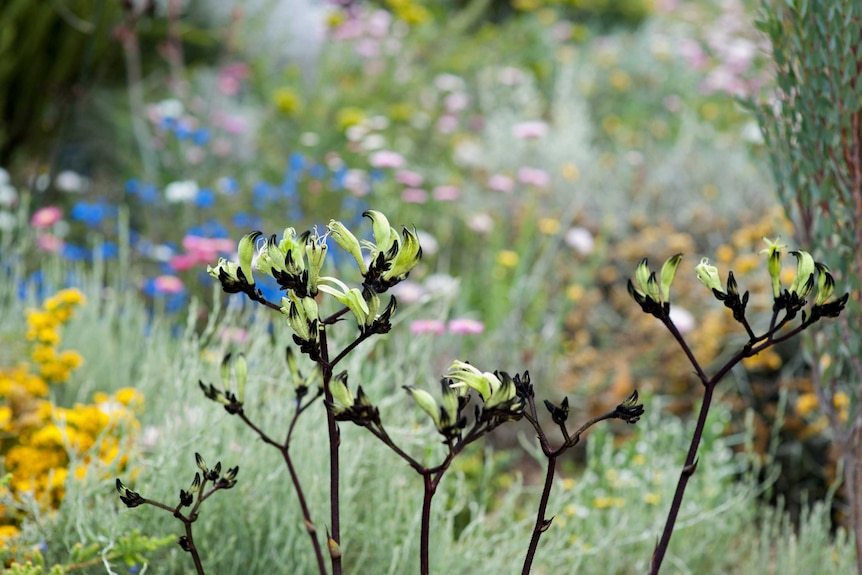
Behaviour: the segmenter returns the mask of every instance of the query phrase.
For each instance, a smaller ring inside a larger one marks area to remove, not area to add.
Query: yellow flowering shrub
[[[122,389],[113,394],[96,393],[92,405],[77,404],[71,408],[56,406],[47,399],[50,386],[66,383],[72,372],[84,362],[82,356],[74,350],[60,350],[60,327],[71,319],[76,307],[85,303],[85,297],[77,289],[64,289],[46,300],[40,309],[30,309],[25,312],[27,322],[25,336],[29,362],[21,362],[13,366],[0,366],[0,466],[7,479],[0,488],[0,499],[8,501],[27,496],[37,500],[45,510],[57,508],[65,494],[64,485],[70,473],[79,479],[86,476],[88,467],[94,462],[123,468],[126,463],[120,444],[129,439],[138,425],[133,410],[142,405],[143,397],[132,388]],[[22,519],[21,511],[0,503],[0,541],[16,535]]]

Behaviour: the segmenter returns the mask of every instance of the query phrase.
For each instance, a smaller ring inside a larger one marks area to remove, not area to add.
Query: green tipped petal
[[[648,292],[647,286],[650,278],[650,271],[648,265],[648,258],[643,258],[636,267],[635,279],[637,283],[636,287],[642,295],[646,295]]]
[[[834,292],[835,284],[834,278],[829,271],[829,268],[824,264],[818,264],[817,265],[819,273],[818,282],[818,288],[817,295],[815,299],[815,305],[824,305]]]
[[[801,298],[807,297],[813,289],[815,283],[814,279],[817,269],[811,253],[801,250],[789,252],[797,258],[797,274],[789,290],[792,293],[797,295]]]
[[[317,286],[319,281],[320,273],[324,264],[328,248],[325,239],[315,234],[311,237],[306,245],[306,252],[308,257],[309,273],[308,288],[309,294],[313,297],[317,295]]]
[[[768,247],[762,250],[760,254],[766,254],[768,259],[768,270],[771,280],[773,295],[774,298],[779,298],[781,291],[780,282],[782,249],[787,246],[780,244],[780,236],[773,241],[767,238],[763,238]]]
[[[367,268],[363,259],[361,249],[360,243],[357,239],[344,224],[336,220],[331,220],[327,227],[328,231],[335,242],[355,259],[363,276],[367,273]]]
[[[377,250],[384,253],[388,253],[392,246],[398,240],[397,232],[391,227],[389,222],[385,215],[378,211],[374,210],[367,210],[361,215],[368,218],[372,221],[372,230],[376,244]]]
[[[705,286],[711,290],[716,290],[723,293],[722,286],[719,277],[717,267],[709,265],[709,258],[702,258],[701,262],[695,268],[697,277]]]
[[[669,302],[669,292],[677,270],[683,256],[683,253],[679,253],[666,260],[662,267],[660,275],[661,275],[661,297],[663,302]]]
[[[422,256],[422,250],[415,229],[411,231],[404,227],[402,230],[403,240],[399,248],[397,253],[392,261],[390,269],[383,274],[383,278],[387,280],[396,279],[404,279],[407,275],[419,262]]]
[[[428,392],[424,390],[418,389],[412,386],[404,386],[404,388],[411,396],[419,407],[431,417],[436,427],[440,428],[440,410],[438,405],[432,395]]]
[[[243,236],[238,245],[239,267],[249,285],[254,285],[252,262],[254,256],[256,240],[263,234],[259,231],[255,231]]]
[[[222,383],[224,389],[228,389],[230,382],[230,365],[232,354],[229,353],[224,356],[220,365],[220,376]]]
[[[334,403],[345,408],[351,408],[354,404],[355,400],[347,385],[347,371],[342,371],[331,379],[329,387]]]

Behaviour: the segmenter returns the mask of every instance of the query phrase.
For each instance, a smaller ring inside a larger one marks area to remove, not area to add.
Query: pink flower
[[[540,169],[528,167],[521,167],[518,172],[518,178],[522,183],[535,186],[541,188],[547,188],[550,184],[550,175],[545,171]]]
[[[468,226],[472,230],[478,233],[488,233],[493,230],[494,224],[493,219],[488,214],[480,213],[471,217],[468,222]]]
[[[183,292],[184,288],[184,285],[181,279],[175,276],[169,275],[162,275],[155,278],[154,283],[155,291],[166,294],[177,294]]]
[[[402,191],[401,197],[404,202],[410,203],[425,204],[428,200],[428,193],[426,190],[418,188],[407,188]]]
[[[519,139],[536,139],[541,138],[547,135],[549,131],[549,128],[548,124],[542,121],[529,121],[514,125],[512,130],[515,137]]]
[[[419,283],[411,280],[407,280],[399,283],[390,290],[390,293],[397,297],[398,304],[405,304],[414,303],[420,300],[425,295],[425,291]]]
[[[402,168],[406,162],[403,156],[396,152],[383,150],[373,153],[369,158],[369,162],[372,167],[379,168]]]
[[[444,106],[447,112],[452,113],[456,113],[466,109],[469,104],[469,96],[463,92],[453,92],[445,97],[444,102]]]
[[[452,201],[457,200],[460,196],[460,190],[457,186],[449,185],[442,186],[438,186],[433,189],[432,194],[433,198],[438,201]]]
[[[448,322],[448,330],[452,333],[458,335],[475,335],[483,333],[484,329],[484,324],[479,321],[467,318],[456,318]]]
[[[63,216],[62,210],[55,206],[49,206],[38,209],[36,212],[34,212],[31,218],[31,226],[38,229],[42,229],[50,227],[60,221]]]
[[[438,133],[445,134],[452,134],[458,129],[459,123],[457,117],[449,114],[442,114],[438,120],[436,125]]]
[[[440,320],[426,319],[422,319],[418,320],[414,320],[410,325],[410,330],[411,334],[416,335],[428,334],[439,335],[443,334],[446,330],[446,326],[444,322]]]
[[[495,174],[490,177],[487,184],[490,189],[496,191],[507,193],[511,193],[515,187],[515,181],[510,177],[500,174]]]
[[[397,182],[410,187],[416,187],[421,186],[424,180],[423,176],[421,174],[407,170],[399,170],[395,175],[395,179]]]
[[[191,254],[183,254],[172,257],[170,260],[169,264],[173,270],[179,272],[188,270],[193,268],[200,263],[197,257]]]
[[[242,328],[236,327],[223,327],[219,332],[219,337],[223,343],[231,343],[242,344],[246,342],[248,338],[248,331]]]
[[[62,249],[64,245],[63,240],[51,234],[39,234],[36,239],[37,246],[44,251],[51,253],[59,253]]]

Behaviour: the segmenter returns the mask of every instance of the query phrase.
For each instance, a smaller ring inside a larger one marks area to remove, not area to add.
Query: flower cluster
[[[30,356],[31,360],[39,367],[41,377],[50,383],[61,383],[67,381],[71,372],[82,363],[81,355],[72,350],[58,351],[57,347],[60,342],[59,328],[73,317],[75,307],[86,302],[85,296],[78,290],[72,288],[62,290],[45,301],[41,309],[31,309],[26,311],[27,325],[26,339],[33,344]],[[47,387],[45,392],[37,395],[47,395]]]
[[[422,251],[416,231],[403,228],[400,236],[382,213],[370,209],[362,214],[371,220],[374,241],[360,241],[341,221],[331,220],[324,235],[314,230],[297,235],[295,228],[286,228],[280,241],[275,235],[260,242],[262,232],[253,232],[245,235],[238,244],[238,262],[220,258],[216,266],[206,268],[209,274],[220,281],[226,293],[244,293],[254,301],[265,302],[262,291],[256,287],[254,272],[260,272],[273,278],[287,295],[282,297],[280,309],[294,333],[294,340],[303,352],[315,360],[318,352],[319,332],[322,326],[317,297],[320,292],[331,296],[354,315],[361,333],[385,333],[389,331],[391,318],[397,302],[393,296],[386,307],[382,309],[379,295],[404,280],[421,259]],[[364,279],[360,288],[352,288],[337,278],[321,275],[328,250],[329,237],[354,258]]]
[[[0,496],[7,500],[31,497],[44,508],[57,508],[64,496],[64,485],[69,474],[81,479],[86,476],[88,466],[97,461],[105,465],[125,466],[125,456],[120,455],[121,443],[131,437],[128,431],[138,426],[132,409],[142,402],[141,395],[132,388],[121,389],[112,395],[96,393],[93,404],[65,408],[54,405],[47,398],[50,384],[59,384],[68,380],[70,372],[83,362],[76,351],[57,352],[56,347],[60,342],[59,328],[72,317],[75,306],[84,303],[85,297],[77,290],[67,288],[47,299],[40,310],[27,310],[27,327],[26,338],[32,345],[30,356],[37,372],[27,363],[0,368],[0,460],[4,469],[9,475],[9,483],[0,488]],[[11,506],[0,505],[0,538],[16,535],[23,516]]]

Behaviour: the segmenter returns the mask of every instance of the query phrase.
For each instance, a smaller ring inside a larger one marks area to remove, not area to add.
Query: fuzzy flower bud
[[[781,291],[780,285],[781,263],[781,250],[787,246],[779,243],[781,237],[777,237],[773,242],[767,238],[763,238],[768,247],[763,250],[759,253],[767,255],[768,261],[768,271],[771,278],[773,298],[779,298]]]
[[[806,298],[814,288],[816,283],[815,281],[816,267],[814,260],[810,253],[802,250],[789,252],[797,258],[797,274],[789,290],[791,294],[795,294],[801,299]]]
[[[367,273],[367,268],[363,259],[360,243],[350,230],[349,230],[342,222],[332,219],[328,225],[327,228],[332,238],[339,246],[350,254],[356,261],[363,276]]]
[[[698,279],[708,288],[712,291],[714,290],[723,293],[722,286],[719,277],[717,267],[709,265],[709,258],[702,258],[701,262],[695,268]]]

